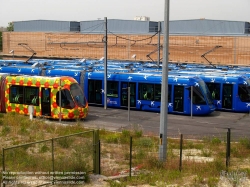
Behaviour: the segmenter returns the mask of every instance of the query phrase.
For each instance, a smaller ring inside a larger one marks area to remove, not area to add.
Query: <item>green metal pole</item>
[[[132,135],[130,138],[130,166],[129,175],[131,179],[131,177],[132,163]]]
[[[96,134],[95,136],[96,133],[94,129],[93,134],[93,173],[96,173],[96,153],[95,142],[95,138]]]
[[[52,147],[52,151],[51,149],[52,153],[52,170],[53,174],[52,183],[54,186],[54,175],[55,171],[54,164],[54,140],[52,137],[51,141]]]
[[[101,143],[99,139],[99,174],[101,174]]]
[[[3,153],[2,158],[3,170],[3,174],[5,171],[5,160],[4,162],[5,158],[5,151],[3,150],[5,150],[3,147],[2,151]],[[2,178],[3,186],[4,187],[5,187],[5,182],[4,178]],[[5,174],[1,175],[4,176],[5,176]]]
[[[99,158],[100,153],[99,146],[99,130],[96,130],[96,135],[95,139],[96,139],[95,143],[96,155],[95,154],[96,158],[96,174],[100,174],[100,161],[99,163],[100,159],[100,156]]]
[[[179,171],[183,170],[182,169],[182,153],[183,139],[183,134],[181,134],[180,145],[180,156],[179,167]]]

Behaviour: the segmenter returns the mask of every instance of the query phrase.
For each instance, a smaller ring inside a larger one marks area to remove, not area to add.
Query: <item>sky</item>
[[[0,0],[0,27],[2,26],[7,27],[9,22],[16,21],[39,20],[77,21],[84,21],[102,19],[105,17],[108,19],[115,19],[132,20],[137,16],[145,16],[150,17],[150,21],[164,21],[164,12],[165,0],[89,0]],[[184,20],[205,18],[206,19],[220,20],[241,21],[250,22],[250,0],[169,0],[169,16],[170,20]]]

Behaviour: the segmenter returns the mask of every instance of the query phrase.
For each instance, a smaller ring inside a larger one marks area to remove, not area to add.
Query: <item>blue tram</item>
[[[249,78],[245,76],[235,75],[222,75],[224,74],[218,75],[204,75],[204,74],[200,76],[206,83],[212,95],[212,97],[216,106],[217,110],[223,110],[237,112],[249,112],[250,110],[250,80]]]
[[[130,86],[130,107],[139,110],[160,112],[161,96],[161,75],[144,73],[115,73],[117,74],[108,73],[107,80],[107,106],[120,108],[128,106],[128,92],[126,88]],[[203,80],[197,77],[185,76],[172,76],[170,75],[168,79],[168,113],[190,115],[192,110],[192,115],[206,115],[212,113],[215,109],[209,90]],[[89,91],[86,93],[87,99],[90,105],[104,105],[104,72],[87,72],[84,83],[84,90]],[[193,102],[191,106],[191,86],[193,86]]]
[[[210,73],[202,72],[195,72],[191,71],[189,72],[181,71],[183,72],[178,72],[182,75],[190,75],[190,74],[198,76],[203,79],[212,95],[213,100],[217,110],[229,111],[236,112],[249,112],[250,110],[250,78],[244,75],[234,74],[228,74],[225,72],[213,72],[215,73],[208,72]],[[176,71],[175,73],[172,74],[176,74]]]
[[[191,81],[190,80],[197,76],[204,80],[207,85],[214,103],[217,109],[236,112],[248,112],[250,109],[250,85],[248,75],[249,77],[249,68],[238,68],[233,70],[231,69],[213,68],[193,64],[195,65],[190,65],[185,69],[178,69],[175,65],[169,73],[169,85],[168,89],[171,94],[169,96],[169,113],[190,114],[190,104],[185,104],[190,97],[184,97],[180,97],[187,100],[181,102],[175,94],[178,93],[174,91],[175,87],[182,85],[185,88],[183,92],[185,96],[186,92],[190,92]],[[134,64],[127,62],[122,65],[123,62],[118,63],[114,62],[110,62],[108,69],[108,86],[113,80],[117,88],[114,95],[112,93],[108,93],[108,107],[127,107],[126,94],[126,90],[121,88],[124,88],[123,83],[129,84],[131,88],[135,90],[135,95],[133,96],[131,91],[131,100],[130,106],[136,109],[141,110],[160,111],[160,101],[155,90],[159,90],[158,88],[161,83],[161,68],[146,67],[146,64],[142,64],[138,63]],[[96,61],[86,61],[88,62],[72,61],[70,64],[69,61],[36,61],[30,63],[26,63],[21,65],[21,61],[8,61],[9,66],[5,66],[6,61],[0,66],[0,72],[31,75],[56,76],[70,76],[76,79],[81,86],[85,90],[85,94],[88,98],[90,104],[103,105],[104,94],[103,94],[104,82],[103,63],[99,63]],[[139,85],[144,84],[153,87],[154,92],[153,94],[148,91],[149,95],[153,95],[151,100],[145,99],[138,93],[143,93]],[[179,81],[182,76],[183,82],[172,81],[172,77],[177,77],[178,81]],[[134,72],[139,71],[145,73],[130,73],[132,68]],[[209,105],[209,99],[205,99],[207,104]],[[44,66],[35,65],[38,62]],[[196,108],[193,104],[193,111],[195,112]],[[133,77],[130,81],[127,77]],[[196,97],[194,97],[194,102],[196,102]],[[99,72],[92,72],[90,71],[101,71]],[[145,76],[148,79],[141,78]],[[184,76],[185,78],[187,82],[184,82]],[[245,76],[239,75],[244,73]]]

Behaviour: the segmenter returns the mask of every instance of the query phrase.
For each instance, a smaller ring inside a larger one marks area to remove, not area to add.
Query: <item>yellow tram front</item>
[[[41,116],[49,118],[59,119],[61,116],[61,119],[79,119],[86,118],[88,114],[88,103],[84,95],[83,91],[75,79],[71,77],[55,77],[33,76],[16,76],[10,75],[1,80],[5,82],[5,101],[6,105],[5,112],[15,112],[20,114],[29,115],[29,106],[33,106],[34,111],[33,115],[38,117]],[[2,110],[3,112],[3,105]]]

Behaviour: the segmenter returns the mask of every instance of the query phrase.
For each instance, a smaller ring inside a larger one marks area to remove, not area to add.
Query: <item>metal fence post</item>
[[[99,147],[98,146],[99,154],[99,162],[98,160],[99,164],[99,174],[101,174],[101,143],[99,139],[99,145],[98,143]]]
[[[179,167],[179,171],[182,171],[182,153],[183,139],[183,134],[181,134],[180,141],[180,154]]]
[[[230,165],[230,145],[231,139],[230,141],[231,137],[231,129],[229,128],[228,127],[227,138],[226,153],[226,164],[227,170]]]
[[[52,151],[51,149],[52,153],[52,170],[53,174],[52,183],[54,186],[54,175],[55,171],[54,164],[54,139],[53,138],[51,139]]]
[[[100,174],[100,160],[99,155],[100,157],[99,142],[99,130],[95,130],[97,131],[94,131],[94,155],[93,154],[94,160],[94,173],[96,174]]]
[[[100,159],[99,155],[100,157],[99,143],[99,130],[96,130],[96,147],[95,145],[96,149],[96,174],[100,174],[100,169],[99,171],[100,167],[100,161],[99,163]]]
[[[4,175],[1,176],[5,176],[5,172],[4,174],[5,170],[5,160],[4,162],[5,156],[5,152],[3,147],[2,149],[2,153],[3,151],[2,158],[2,166],[3,164],[2,168],[3,166],[3,171],[2,171]],[[4,187],[5,187],[5,182],[4,178],[2,178],[3,186]]]
[[[130,138],[130,163],[129,161],[130,165],[129,173],[130,179],[131,177],[132,163],[132,135]]]
[[[97,172],[95,171],[96,167],[96,162],[95,161],[96,157],[95,153],[96,155],[95,144],[95,130],[93,130],[93,173]]]

